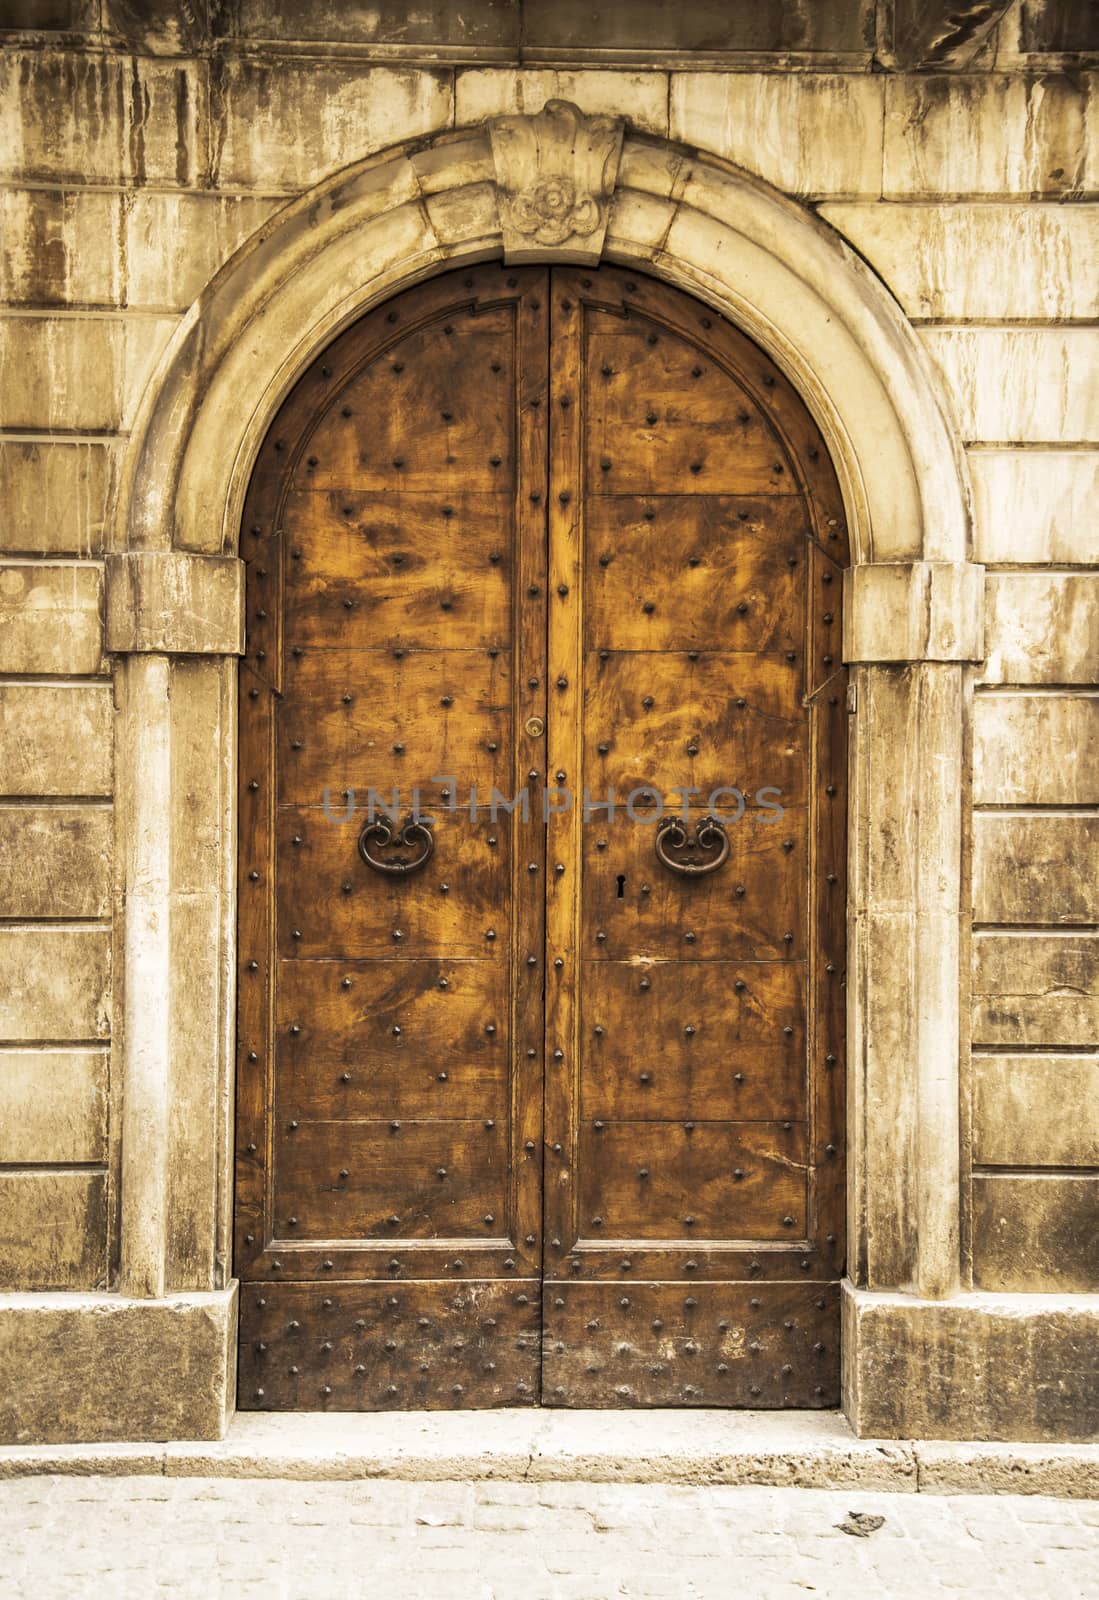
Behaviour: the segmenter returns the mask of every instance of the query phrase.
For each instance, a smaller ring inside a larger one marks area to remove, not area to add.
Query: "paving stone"
[[[463,1600],[722,1600],[737,1592],[768,1600],[881,1592],[893,1600],[963,1593],[970,1599],[1006,1593],[1099,1600],[1099,1502],[1023,1496],[958,1496],[801,1489],[516,1483],[301,1482],[117,1476],[73,1478],[9,1478],[0,1485],[0,1537],[7,1556],[0,1577],[1,1600],[34,1593],[87,1598],[91,1573],[96,1597],[141,1600],[158,1592],[195,1600],[339,1600],[372,1591],[392,1600],[461,1596]],[[852,1510],[884,1516],[883,1525],[864,1539],[841,1534],[835,1526]]]

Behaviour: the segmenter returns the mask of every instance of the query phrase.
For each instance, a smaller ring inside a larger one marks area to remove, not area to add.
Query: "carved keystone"
[[[499,194],[505,258],[510,264],[547,258],[593,265],[600,260],[605,237],[610,197],[614,189],[622,147],[624,120],[603,116],[586,116],[573,103],[550,99],[538,114],[495,118],[488,123]]]

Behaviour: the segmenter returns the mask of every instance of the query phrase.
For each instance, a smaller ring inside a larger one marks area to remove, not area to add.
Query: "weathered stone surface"
[[[602,255],[610,196],[614,188],[621,153],[624,125],[621,118],[587,115],[569,101],[551,100],[536,114],[494,118],[488,125],[495,167],[505,259],[512,262],[559,259],[595,265]]]
[[[220,72],[214,111],[217,131],[213,160],[213,180],[217,187],[293,191],[317,182],[329,173],[389,145],[446,127],[453,120],[451,73],[335,60],[305,62],[229,57]]]
[[[1046,1167],[1099,1166],[1099,1055],[976,1054],[973,1060],[973,1160],[983,1166]]]
[[[240,195],[226,196],[181,191],[124,193],[44,188],[0,191],[0,235],[5,241],[0,257],[0,294],[10,304],[37,308],[97,306],[183,310],[244,240],[276,209],[279,201]],[[164,240],[172,239],[172,249],[165,251]]]
[[[666,136],[668,129],[668,77],[660,72],[584,69],[572,70],[493,68],[468,70],[458,73],[455,89],[455,119],[457,126],[480,123],[498,115],[538,113],[549,99],[561,99],[575,103],[588,115],[607,115],[626,118],[631,128]]]
[[[167,1187],[166,1276],[171,1289],[208,1288],[214,1283],[225,1220],[219,1213],[218,1194],[221,1154],[228,1142],[226,1107],[219,1076],[232,1021],[227,1012],[235,974],[234,953],[226,935],[233,918],[231,876],[233,871],[232,824],[236,784],[233,729],[235,720],[235,663],[217,660],[186,660],[172,663],[170,699],[170,836],[169,869],[172,892],[170,920],[170,1090]]]
[[[1093,1500],[1099,1487],[1099,1461],[1095,1444],[1036,1444],[954,1443],[923,1439],[912,1447],[918,1466],[921,1493],[942,1495],[958,1492],[988,1495],[1044,1495],[1064,1501],[1073,1498]]]
[[[121,194],[77,189],[10,189],[0,190],[0,295],[7,304],[43,307],[72,304],[120,305],[123,264],[123,202]]]
[[[0,683],[0,790],[7,796],[106,796],[112,792],[112,707],[110,685],[56,685]]]
[[[0,1165],[69,1164],[104,1164],[107,1154],[107,1120],[109,1083],[109,1056],[105,1049],[68,1049],[53,1047],[31,1050],[0,1049]]]
[[[1093,54],[1099,50],[1099,15],[1090,0],[1061,0],[1058,4],[1050,5],[1047,0],[1021,0],[1018,25],[1018,48],[1024,59],[1032,55],[1067,54]]]
[[[957,319],[1090,318],[1099,310],[1099,207],[1089,205],[832,203],[821,206],[821,214],[855,246],[914,318]]]
[[[879,32],[878,60],[900,71],[911,71],[935,67],[957,69],[969,64],[1009,9],[1010,0],[972,0],[959,4],[957,0],[893,0],[883,10]]]
[[[287,0],[273,6],[269,0],[236,0],[231,27],[236,38],[264,41],[278,40],[378,46],[387,51],[405,52],[430,60],[434,49],[446,60],[454,50],[472,54],[474,58],[514,53],[520,42],[520,12],[511,0],[501,6],[497,0],[433,0],[414,9],[402,0]]]
[[[109,912],[111,891],[112,814],[108,808],[88,806],[0,806],[0,917],[26,919],[74,919],[103,917]]]
[[[102,664],[102,570],[99,566],[37,562],[0,562],[0,672],[16,674],[56,674],[77,676],[97,673]]]
[[[592,7],[587,0],[555,0],[554,4],[528,7],[524,12],[523,51],[552,58],[586,51],[613,60],[660,57],[665,53],[689,52],[692,59],[725,56],[753,58],[761,54],[845,56],[868,64],[872,26],[871,0],[855,0],[848,4],[822,4],[817,0],[763,0],[752,7],[714,3],[673,6],[662,0],[633,0],[629,6]]]
[[[802,196],[881,196],[881,142],[884,111],[882,77],[815,74],[716,73],[700,75],[675,72],[671,82],[671,137],[716,153],[790,193]]]
[[[986,581],[986,660],[979,676],[983,683],[1021,685],[1037,684],[1092,685],[1099,679],[1099,573],[1037,574],[988,574]]]
[[[973,899],[975,921],[982,923],[1054,925],[1099,923],[1099,817],[1069,813],[1057,815],[987,812],[974,817]]]
[[[1047,328],[923,328],[920,335],[939,371],[962,439],[1001,443],[1063,443],[1099,441],[1099,328],[1062,326]]]
[[[710,1410],[617,1413],[610,1429],[604,1412],[520,1408],[468,1413],[437,1411],[417,1414],[351,1415],[239,1413],[224,1440],[211,1447],[183,1442],[168,1446],[163,1455],[163,1475],[331,1481],[377,1479],[435,1484],[449,1480],[541,1483],[748,1484],[770,1483],[824,1489],[843,1486],[914,1493],[917,1487],[912,1446],[858,1440],[838,1412],[752,1413]],[[10,1468],[0,1456],[0,1479]]]
[[[238,558],[196,555],[180,551],[132,552],[108,557],[106,644],[111,653],[240,654],[244,647],[244,567]]]
[[[976,73],[970,76],[912,75],[885,79],[884,197],[934,199],[970,195],[1013,197],[1067,196],[1099,187],[1099,143],[1093,82],[1088,74],[1067,77]]]
[[[8,1169],[0,1172],[0,1290],[93,1289],[104,1285],[106,1271],[106,1176],[104,1172],[72,1171],[15,1171]]]
[[[92,556],[102,551],[113,464],[112,446],[97,441],[0,440],[0,503],[5,509],[0,521],[0,550],[16,554]]]
[[[946,1301],[929,1301],[902,1294],[870,1293],[843,1284],[844,1401],[850,1422],[860,1437],[1038,1441],[1085,1441],[1099,1435],[1099,1306],[1093,1297],[965,1294]]]
[[[176,324],[175,318],[146,315],[95,317],[41,315],[0,317],[0,425],[26,431],[55,428],[72,431],[111,432],[128,427],[150,376]]]
[[[974,1043],[1007,1046],[1092,1046],[1099,1035],[1099,938],[1086,934],[1009,933],[981,932],[974,937],[973,1014],[972,1026]]]
[[[928,1294],[951,1294],[958,1272],[957,1055],[961,910],[957,864],[961,847],[962,667],[925,663],[918,666],[859,667],[854,674],[859,708],[854,728],[849,917],[853,920],[853,962],[847,985],[861,999],[854,1011],[847,1049],[851,1170],[848,1207],[850,1270],[873,1287],[917,1284]]]
[[[1099,560],[1099,545],[1094,522],[1094,507],[1099,501],[1099,452],[1043,450],[1017,451],[970,451],[968,462],[974,497],[974,559],[986,564],[1085,563]]]
[[[969,563],[881,563],[852,566],[844,572],[844,662],[976,661],[983,658],[983,569]]]
[[[973,800],[975,804],[1009,805],[1099,805],[1099,695],[977,694],[973,707],[974,769]]]
[[[1099,1290],[1099,1177],[1038,1174],[980,1174],[973,1176],[973,1265],[975,1286],[988,1290],[1025,1293],[1087,1293]]]
[[[7,1377],[0,1398],[0,1438],[4,1443],[90,1441],[124,1438],[137,1441],[170,1438],[219,1439],[235,1403],[236,1283],[227,1290],[207,1294],[181,1295],[150,1302],[109,1295],[9,1295],[0,1300],[0,1363]]]
[[[102,927],[4,926],[0,928],[0,992],[4,997],[4,1037],[7,1042],[66,1041],[82,1042],[109,1037],[111,931]]]
[[[167,60],[48,50],[12,51],[0,58],[0,174],[10,179],[61,180],[77,184],[128,182],[175,187],[200,184],[206,162],[207,64],[183,59]]]

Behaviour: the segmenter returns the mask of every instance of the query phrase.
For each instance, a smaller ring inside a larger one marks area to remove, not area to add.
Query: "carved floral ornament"
[[[595,264],[602,253],[610,199],[616,181],[624,131],[624,120],[603,116],[586,116],[573,103],[550,99],[536,116],[510,116],[490,120],[489,129],[499,194],[506,260],[512,261],[535,260],[550,254],[556,259]]]

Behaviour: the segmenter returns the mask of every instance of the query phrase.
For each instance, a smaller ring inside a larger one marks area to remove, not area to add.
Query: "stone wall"
[[[562,97],[734,162],[818,212],[879,275],[914,326],[937,371],[974,488],[972,560],[986,567],[986,659],[968,681],[964,709],[971,741],[972,1017],[960,1102],[963,1289],[1033,1293],[1099,1289],[1099,531],[1099,231],[1099,75],[1085,6],[1013,4],[961,71],[880,71],[884,7],[859,3],[599,7],[495,3],[409,8],[239,0],[206,8],[98,0],[9,0],[0,70],[0,1208],[0,1291],[99,1290],[118,1283],[121,1087],[112,1068],[112,938],[125,837],[116,837],[111,758],[119,687],[104,649],[104,565],[111,543],[109,504],[138,407],[179,319],[226,260],[284,204],[350,162],[395,143]],[[212,1223],[208,1242],[182,1246],[176,1289],[221,1289],[228,1276]],[[223,692],[184,661],[174,667],[181,699]]]

